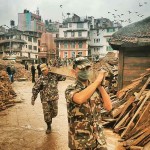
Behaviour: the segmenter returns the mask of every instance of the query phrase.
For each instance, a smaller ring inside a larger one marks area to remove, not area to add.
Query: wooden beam
[[[117,120],[115,126],[121,119],[123,115],[124,117],[126,110],[127,112],[128,107],[132,104],[135,98],[134,96],[131,96],[128,101],[127,101],[125,106],[122,111],[122,112]]]
[[[124,137],[125,134],[130,131],[132,123],[135,118],[143,106],[150,96],[150,90],[146,95],[146,96],[139,108],[138,108],[136,112],[130,121],[128,125],[121,135],[121,137]]]

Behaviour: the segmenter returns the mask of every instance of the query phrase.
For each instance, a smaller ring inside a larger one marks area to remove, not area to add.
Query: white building
[[[23,32],[22,36],[21,34],[21,39],[25,41],[26,43],[22,48],[22,57],[26,57],[30,59],[30,58],[34,60],[37,60],[38,58],[38,45],[39,47],[38,43],[38,39],[39,37],[37,32],[27,31],[25,32]]]
[[[97,21],[97,19],[95,19],[95,23],[94,27],[91,27],[89,35],[90,39],[89,44],[89,49],[91,56],[95,58],[96,57],[101,58],[99,57],[104,57],[108,52],[112,51],[112,49],[108,42],[113,33],[115,33],[120,28],[122,27],[120,26],[114,26],[114,25],[110,20],[105,18],[102,18]]]

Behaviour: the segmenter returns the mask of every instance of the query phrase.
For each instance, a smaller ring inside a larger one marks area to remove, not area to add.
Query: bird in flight
[[[130,15],[131,12],[132,11],[128,11]]]

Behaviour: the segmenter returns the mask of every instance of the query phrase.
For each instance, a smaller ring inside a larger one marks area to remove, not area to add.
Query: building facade
[[[21,34],[23,34],[19,31],[15,29],[11,29],[11,28],[7,30],[8,29],[2,28],[3,29],[0,33],[0,58],[5,59],[11,59],[15,60],[17,56],[18,57],[21,56],[22,52],[22,50],[24,46],[26,43],[27,42],[22,39],[21,38]]]
[[[21,39],[25,41],[27,43],[22,47],[21,56],[24,57],[25,57],[29,59],[32,59],[36,62],[38,59],[38,54],[39,50],[38,49],[39,45],[38,44],[38,40],[40,36],[41,35],[36,32],[28,31],[24,31],[23,33],[22,31]]]
[[[91,55],[93,59],[97,57],[99,58],[103,57],[109,52],[113,50],[109,44],[108,42],[112,35],[114,33],[120,29],[121,27],[122,26],[118,24],[117,26],[110,21],[110,20],[106,18],[103,18],[99,19],[95,19],[94,22],[94,26],[91,26],[89,35],[90,39],[89,44],[89,50]]]
[[[36,14],[33,13],[28,10],[25,9],[23,13],[18,13],[18,30],[25,31],[32,31],[41,33],[45,31],[44,23],[43,23],[40,14],[39,16],[39,11],[37,8]]]
[[[40,51],[38,55],[38,57],[40,60],[40,62],[42,62],[46,63],[50,61],[50,59],[54,59],[56,56],[56,43],[54,41],[56,37],[57,34],[53,33],[46,32],[42,34],[40,41]]]
[[[89,31],[89,21],[86,19],[82,19],[78,16],[74,14],[72,18],[70,18],[66,19],[63,23],[59,28],[59,37],[55,40],[58,45],[59,55],[60,58],[72,58],[78,56],[76,55],[83,56],[88,56],[88,49]]]

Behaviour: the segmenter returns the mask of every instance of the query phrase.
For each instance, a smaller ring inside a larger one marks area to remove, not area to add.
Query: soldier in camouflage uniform
[[[48,68],[46,64],[41,64],[40,66],[42,73],[43,74],[39,77],[32,90],[33,95],[32,96],[31,100],[31,104],[34,105],[36,99],[39,92],[40,92],[40,96],[43,110],[44,118],[45,121],[47,125],[47,128],[46,133],[49,134],[51,130],[51,128],[52,118],[56,117],[58,112],[58,100],[59,98],[57,85],[58,83],[58,81],[63,81],[67,78],[66,77],[48,71]]]
[[[68,118],[69,130],[68,134],[69,146],[70,149],[79,150],[107,150],[105,137],[103,133],[103,129],[101,123],[101,116],[100,111],[102,106],[109,111],[112,109],[112,106],[110,98],[103,86],[101,86],[101,83],[105,72],[101,72],[93,83],[90,84],[89,80],[89,69],[91,65],[88,59],[84,57],[79,57],[74,60],[73,65],[73,71],[75,75],[77,80],[76,81],[73,85],[69,85],[65,91],[65,95],[67,103]]]

